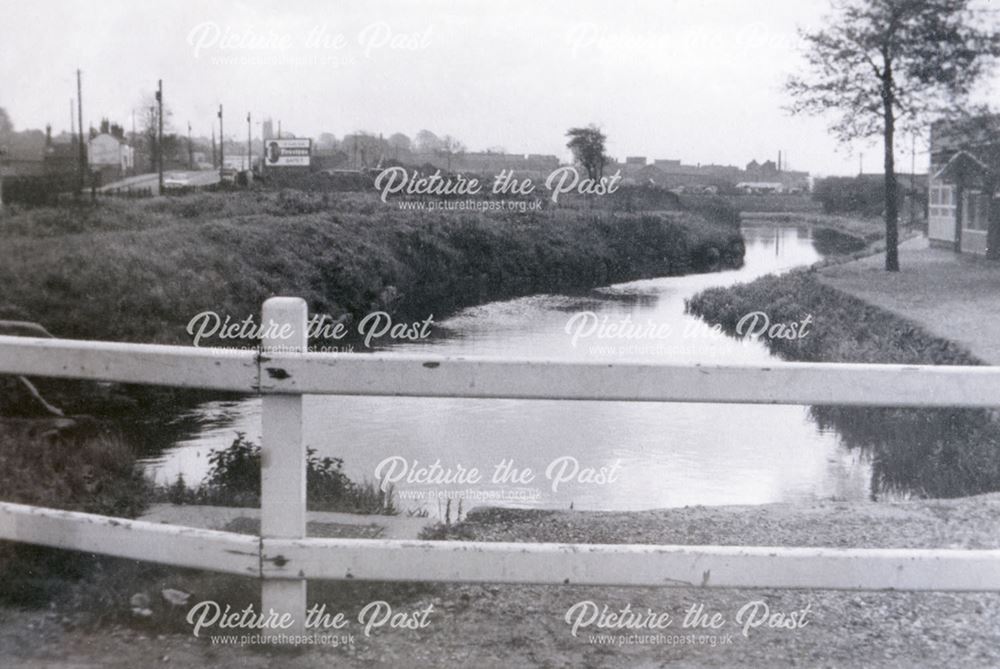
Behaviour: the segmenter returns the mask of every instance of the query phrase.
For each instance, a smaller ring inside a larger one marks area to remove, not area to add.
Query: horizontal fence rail
[[[219,390],[254,392],[258,382],[258,354],[250,350],[230,350],[187,347],[6,336],[0,336],[0,373],[59,378]]]
[[[557,400],[744,403],[814,405],[930,407],[1000,407],[1000,367],[776,362],[765,365],[682,365],[662,363],[520,360],[403,354],[309,353],[279,352],[261,354],[254,351],[0,336],[0,373],[186,387],[264,394],[308,394]]]
[[[960,591],[1000,590],[1000,550],[916,549],[835,549],[831,548],[532,543],[348,539],[263,539],[248,535],[124,519],[0,502],[0,538],[10,540],[232,574],[279,579],[339,579],[391,581],[460,582],[733,588],[815,588],[853,590],[915,590]]]
[[[306,353],[306,304],[298,298],[273,298],[265,302],[261,322],[287,326],[291,338],[262,340],[260,350],[218,349],[0,336],[0,373],[256,393],[262,396],[261,532],[259,537],[114,518],[0,502],[0,539],[4,539],[262,578],[262,608],[291,613],[297,625],[284,633],[302,631],[306,601],[305,579],[335,579],[650,586],[1000,591],[1000,550],[902,549],[849,549],[782,547],[616,545],[306,538],[306,454],[303,436],[302,395],[309,394],[556,400],[742,403],[820,405],[934,407],[1000,407],[1000,367],[805,363],[777,362],[765,365],[686,365],[655,363],[492,359],[391,354]]]
[[[8,540],[155,562],[181,567],[194,568],[243,575],[260,575],[260,539],[254,536],[126,519],[0,502],[0,538]]]
[[[1000,550],[835,549],[827,548],[657,545],[523,543],[338,539],[263,540],[262,569],[264,578],[303,573],[306,578],[363,580],[645,586],[775,588],[811,588],[861,590],[938,590],[957,591],[1000,590]]]

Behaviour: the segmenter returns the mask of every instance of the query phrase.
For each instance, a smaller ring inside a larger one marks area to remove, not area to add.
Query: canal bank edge
[[[387,210],[350,194],[332,200],[304,194],[263,192],[245,201],[230,193],[206,193],[188,198],[103,202],[97,207],[25,209],[9,216],[0,250],[0,319],[37,322],[57,337],[190,345],[189,321],[208,309],[240,320],[257,314],[263,300],[277,294],[302,296],[312,312],[355,321],[377,310],[402,319],[442,318],[462,307],[534,293],[581,290],[628,280],[715,270],[742,264],[744,249],[741,232],[723,212],[676,209],[648,214],[579,209],[557,209],[528,214],[497,214]],[[103,413],[101,402],[79,402],[94,395],[59,382],[38,382],[42,395],[69,413]],[[127,393],[143,406],[177,399],[178,393],[134,387]],[[15,409],[0,407],[0,414],[44,414],[30,398]],[[115,408],[128,412],[132,403],[120,401]]]
[[[307,300],[310,312],[357,319],[381,309],[399,317],[426,317],[428,309],[439,319],[462,307],[536,293],[581,290],[630,280],[708,271],[741,265],[744,249],[738,225],[722,212],[699,212],[680,209],[633,213],[595,209],[555,209],[532,213],[493,214],[446,211],[400,211],[345,196],[343,201],[311,198],[308,194],[267,192],[246,203],[229,193],[211,193],[180,199],[106,202],[77,211],[58,209],[21,210],[8,217],[0,251],[0,318],[38,322],[56,337],[186,345],[192,342],[186,327],[193,316],[209,309],[238,319],[257,314],[264,300],[274,295],[295,295]],[[72,219],[71,233],[52,230],[64,218]]]
[[[881,262],[878,255],[822,269],[797,270],[781,276],[766,276],[747,284],[704,291],[688,301],[688,311],[734,335],[741,315],[761,310],[775,322],[790,322],[812,316],[809,335],[799,339],[762,338],[769,349],[786,359],[798,361],[955,365],[983,365],[983,361],[955,342],[929,333],[921,323],[899,314],[826,284],[823,271],[855,277],[859,271],[870,285],[895,282],[912,287],[915,276],[922,276],[926,269],[913,262],[907,275],[865,270]],[[835,426],[849,447],[860,449],[873,457],[873,494],[877,497],[914,496],[929,498],[966,496],[1000,490],[1000,421],[994,411],[978,409],[925,409],[814,407],[810,410],[819,424]],[[920,246],[918,239],[905,243],[900,262],[905,268],[912,251]],[[935,283],[935,276],[924,276],[920,281]]]

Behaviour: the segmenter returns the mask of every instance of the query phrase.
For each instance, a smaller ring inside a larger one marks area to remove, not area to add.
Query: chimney
[[[780,149],[778,152],[777,168],[778,172],[782,172],[782,153]]]

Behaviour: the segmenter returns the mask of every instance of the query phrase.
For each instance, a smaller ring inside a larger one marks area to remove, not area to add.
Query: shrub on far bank
[[[209,457],[210,469],[203,482],[192,487],[180,476],[170,485],[157,487],[153,494],[156,500],[179,504],[193,504],[238,507],[259,507],[261,495],[261,447],[239,433],[227,449],[212,451]],[[391,515],[397,515],[392,488],[385,493],[375,484],[353,482],[342,471],[343,459],[317,456],[314,449],[307,449],[307,504],[309,509],[314,510]]]

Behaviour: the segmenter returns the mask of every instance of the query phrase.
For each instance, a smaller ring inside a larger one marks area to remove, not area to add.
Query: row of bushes
[[[882,216],[885,208],[885,184],[882,175],[861,175],[854,177],[829,177],[817,180],[813,190],[813,198],[822,205],[823,212],[830,214],[851,214],[872,217]],[[919,218],[923,218],[927,195],[926,187],[909,187],[909,177],[901,177],[897,184],[897,201],[900,212],[907,213],[904,208],[908,199],[914,199],[914,208],[919,208]]]
[[[821,205],[808,193],[762,193],[758,194],[726,194],[722,199],[735,209],[741,212],[785,212],[807,214],[821,212]],[[701,201],[710,201],[718,198],[714,196],[702,194],[686,194],[682,196],[685,201],[692,203],[697,203]]]
[[[70,193],[78,185],[74,174],[70,174],[6,177],[2,178],[3,201],[7,204],[13,203],[30,206],[53,205],[57,203],[61,193]]]
[[[687,303],[688,310],[710,322],[719,323],[728,334],[736,335],[736,322],[747,313],[763,310],[773,322],[799,321],[811,314],[813,319],[808,336],[798,339],[762,339],[773,352],[793,361],[970,365],[982,363],[954,343],[932,336],[914,324],[822,284],[813,272],[801,271],[779,276],[766,276],[751,283],[701,292]],[[874,468],[873,490],[879,495],[900,493],[932,497],[956,497],[1000,490],[1000,424],[992,412],[978,409],[928,409],[816,407],[810,409],[821,427],[835,427],[848,446],[859,448],[872,455]]]

